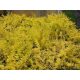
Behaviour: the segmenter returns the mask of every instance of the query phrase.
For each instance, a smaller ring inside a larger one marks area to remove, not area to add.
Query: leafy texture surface
[[[7,69],[12,70],[17,69],[15,70],[24,69],[80,69],[80,31],[76,29],[76,28],[75,24],[68,19],[64,14],[58,14],[50,15],[47,17],[42,17],[38,18],[34,17],[34,18],[27,17],[24,15],[21,16],[12,14],[0,18],[0,69]]]

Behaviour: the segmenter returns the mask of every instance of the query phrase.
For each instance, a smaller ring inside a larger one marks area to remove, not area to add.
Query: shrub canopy
[[[0,69],[11,69],[9,70],[17,69],[15,70],[24,69],[80,69],[80,31],[76,29],[76,25],[72,22],[71,23],[70,19],[63,14],[59,14],[49,15],[48,17],[44,17],[36,18],[37,17],[31,18],[24,15],[20,16],[20,15],[11,14],[6,16],[0,17]]]

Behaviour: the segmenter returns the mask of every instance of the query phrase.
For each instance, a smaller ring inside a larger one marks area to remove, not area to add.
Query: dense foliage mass
[[[20,16],[18,15],[12,14],[6,16],[0,17],[0,69],[11,69],[9,70],[18,69],[16,70],[21,69],[80,69],[80,31],[76,29],[76,28],[75,24],[68,19],[64,14],[58,14],[50,15],[47,17],[33,18],[27,17],[24,15]]]

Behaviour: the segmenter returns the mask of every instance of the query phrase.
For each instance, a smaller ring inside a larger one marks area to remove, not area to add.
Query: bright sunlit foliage
[[[0,69],[11,69],[9,70],[17,69],[15,70],[24,69],[80,69],[80,31],[77,29],[76,28],[75,24],[68,19],[64,14],[59,14],[49,15],[48,17],[44,17],[36,18],[37,17],[31,18],[24,15],[20,16],[20,15],[11,14],[6,16],[0,17]]]

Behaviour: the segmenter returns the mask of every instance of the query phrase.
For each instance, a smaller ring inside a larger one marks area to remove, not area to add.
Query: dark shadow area
[[[71,20],[75,22],[76,21],[77,17],[75,13],[76,13],[76,10],[64,10],[63,13],[67,15]]]
[[[64,10],[63,13],[69,17],[77,26],[77,28],[80,28],[80,10]]]

